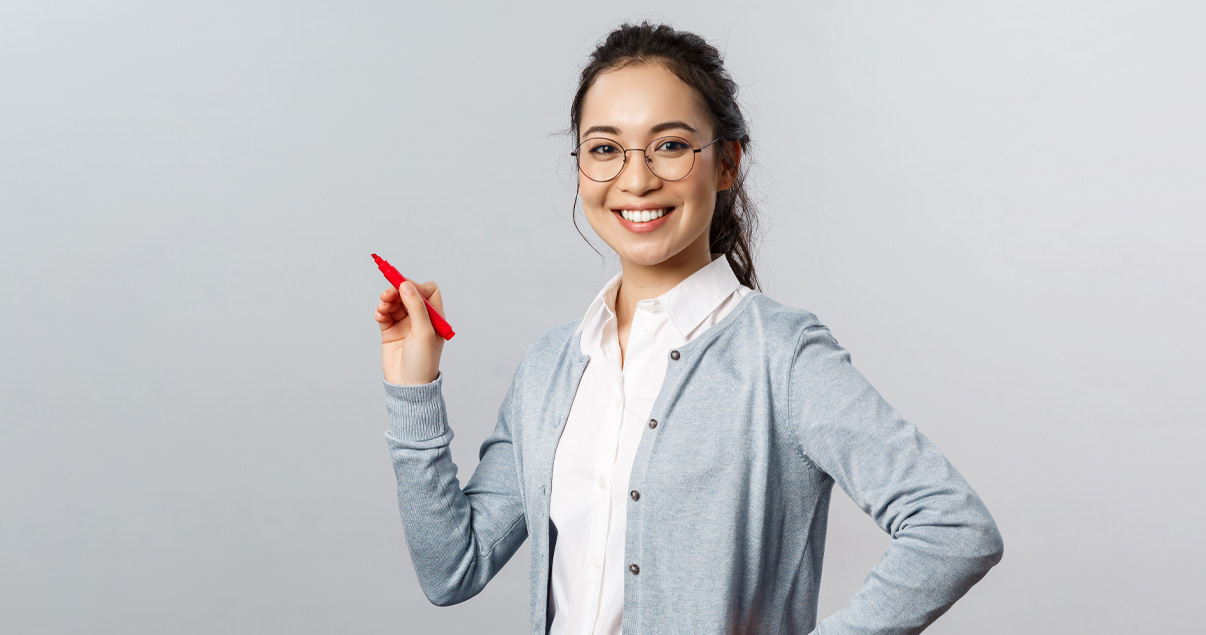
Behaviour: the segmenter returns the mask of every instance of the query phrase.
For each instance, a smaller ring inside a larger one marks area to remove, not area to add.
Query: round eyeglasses
[[[696,149],[685,139],[675,136],[657,138],[644,149],[625,149],[616,141],[601,137],[589,138],[580,143],[575,151],[570,154],[576,158],[577,165],[582,174],[593,181],[602,182],[610,181],[619,175],[625,167],[629,151],[642,151],[647,165],[651,172],[661,180],[676,181],[686,177],[692,170],[697,153],[721,139],[716,139]]]

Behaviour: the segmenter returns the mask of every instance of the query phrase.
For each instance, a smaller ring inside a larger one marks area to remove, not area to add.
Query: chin
[[[654,249],[640,250],[615,250],[620,257],[634,264],[642,266],[656,266],[670,259],[674,254],[668,252],[664,249],[656,247]]]

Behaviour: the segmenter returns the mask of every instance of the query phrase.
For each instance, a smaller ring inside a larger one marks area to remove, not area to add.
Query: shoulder
[[[755,324],[760,336],[779,346],[798,344],[805,339],[807,334],[822,331],[828,333],[828,328],[813,311],[783,303],[762,293],[754,293],[744,319],[749,323]]]
[[[842,347],[827,325],[813,311],[788,305],[760,294],[751,306],[746,325],[747,331],[757,331],[758,340],[748,343],[747,347],[759,349],[760,354],[773,361],[772,368],[785,372],[790,381],[842,371],[851,363],[850,353]]]
[[[829,381],[847,376],[852,366],[851,353],[840,344],[827,325],[813,311],[787,305],[763,295],[751,308],[755,310],[752,316],[761,328],[765,354],[783,364],[790,382],[806,382]]]
[[[829,329],[813,311],[787,304],[759,292],[747,294],[734,313],[732,322],[724,326],[716,338],[712,339],[703,346],[710,355],[718,355],[724,358],[723,363],[765,368],[772,376],[784,376],[790,373],[800,357],[816,352],[816,338],[829,337]]]

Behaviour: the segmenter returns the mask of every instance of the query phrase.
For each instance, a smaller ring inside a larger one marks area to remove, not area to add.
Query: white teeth
[[[637,211],[623,210],[619,213],[626,219],[632,222],[647,222],[662,217],[668,212],[670,208],[664,208],[657,210],[652,210]]]

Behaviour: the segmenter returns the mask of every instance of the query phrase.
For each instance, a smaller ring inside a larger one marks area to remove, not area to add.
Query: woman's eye
[[[613,146],[604,144],[595,147],[590,151],[595,154],[609,154],[615,152],[615,148]]]
[[[677,141],[666,141],[659,145],[657,150],[670,151],[679,151],[684,150],[688,147],[684,143]]]

